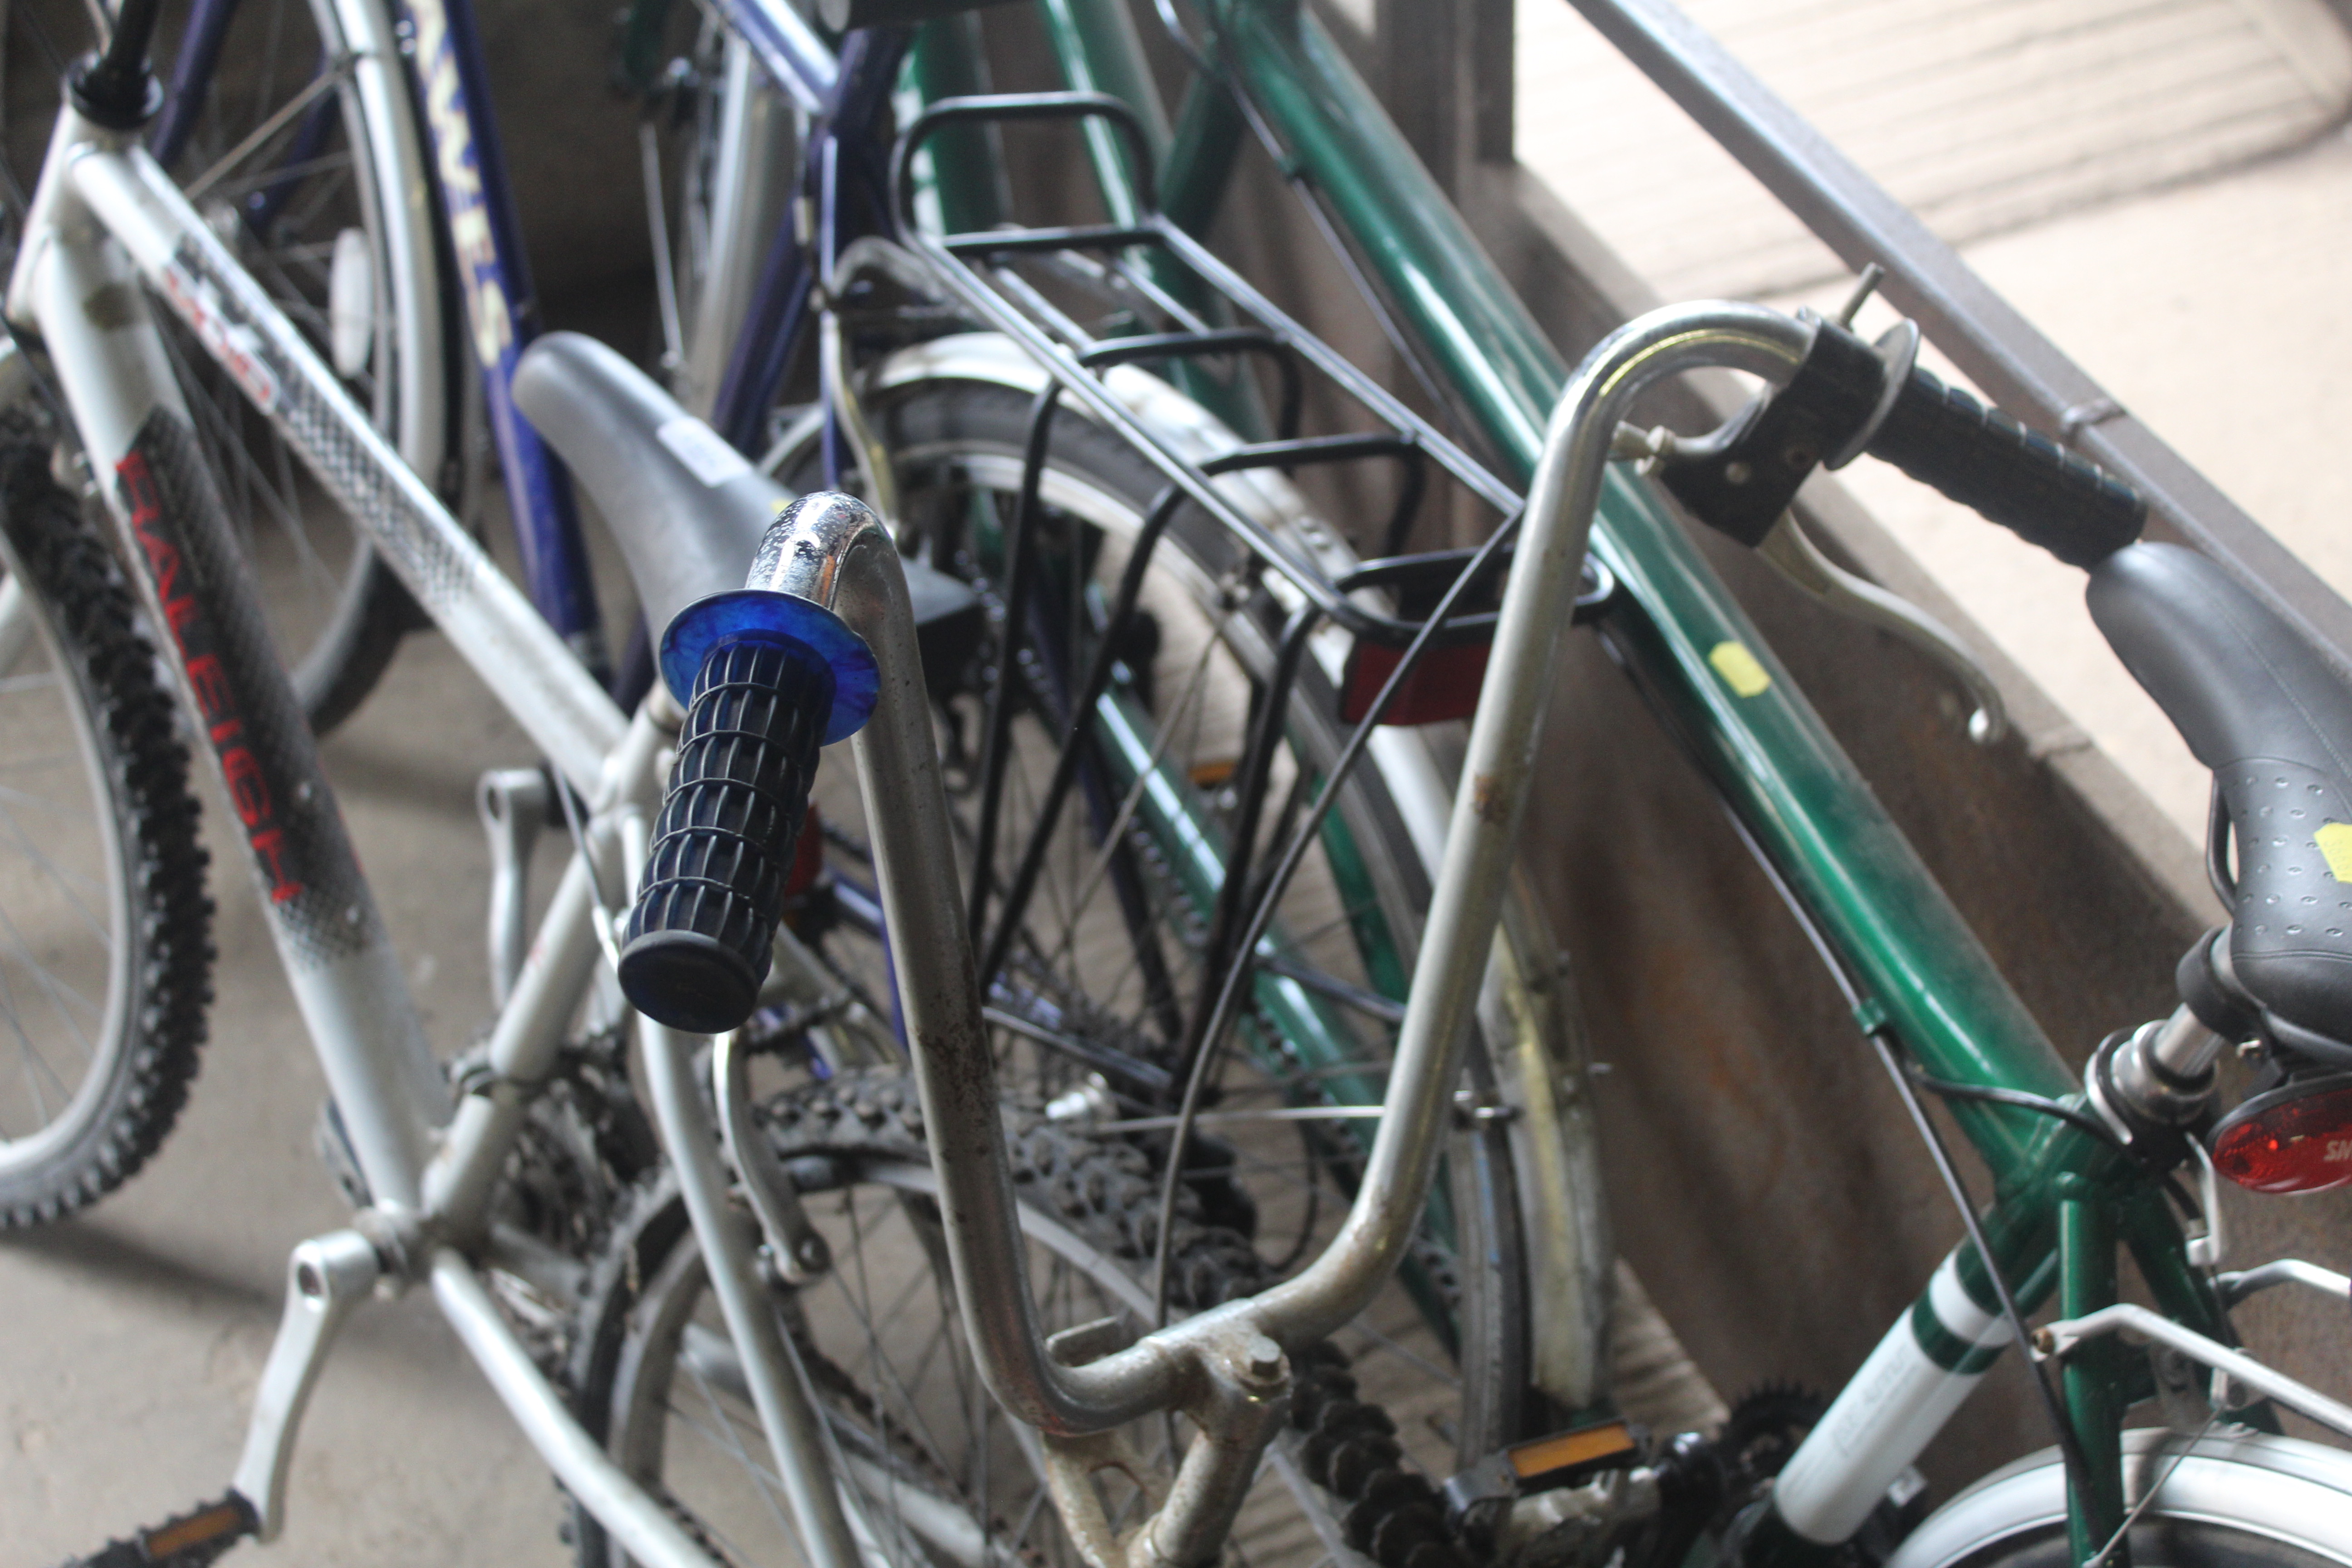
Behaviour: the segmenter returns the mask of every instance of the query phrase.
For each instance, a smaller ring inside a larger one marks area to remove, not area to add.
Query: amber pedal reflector
[[[1571,1430],[1517,1446],[1507,1452],[1513,1469],[1523,1484],[1531,1483],[1568,1472],[1596,1468],[1613,1460],[1633,1457],[1639,1446],[1631,1426],[1621,1421]]]
[[[2210,1143],[2215,1170],[2232,1181],[2253,1191],[2274,1194],[2310,1194],[2352,1184],[2352,1072],[2292,1081],[2242,1104],[2215,1129]]]
[[[233,1539],[245,1534],[251,1527],[248,1511],[233,1500],[212,1505],[147,1532],[141,1544],[150,1561],[157,1561],[224,1538]]]

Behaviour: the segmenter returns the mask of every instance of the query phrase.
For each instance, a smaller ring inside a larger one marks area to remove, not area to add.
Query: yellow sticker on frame
[[[1743,699],[1756,697],[1771,687],[1771,677],[1753,653],[1738,640],[1726,640],[1716,645],[1707,655],[1708,663],[1736,695]]]
[[[2332,822],[2321,826],[2314,834],[2315,841],[2325,858],[2332,875],[2340,883],[2352,884],[2352,825]]]

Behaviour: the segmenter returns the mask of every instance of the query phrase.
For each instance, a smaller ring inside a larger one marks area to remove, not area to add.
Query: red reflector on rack
[[[1412,726],[1469,718],[1475,710],[1492,644],[1483,641],[1431,648],[1423,654],[1382,717],[1383,725]],[[1343,722],[1360,722],[1402,658],[1403,649],[1386,647],[1359,640],[1349,652],[1340,704]]]
[[[2352,1183],[2352,1074],[2337,1074],[2288,1084],[2244,1102],[2220,1124],[2213,1134],[2210,1152],[2218,1173],[2253,1191],[2274,1194],[2313,1194]]]

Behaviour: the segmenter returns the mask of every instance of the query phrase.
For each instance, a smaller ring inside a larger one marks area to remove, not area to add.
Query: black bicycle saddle
[[[2169,716],[2199,760],[2212,770],[2236,846],[2237,867],[2229,957],[2233,980],[2278,1044],[2332,1059],[2352,1040],[2352,686],[2305,638],[2207,558],[2177,545],[2138,542],[2112,554],[2091,571],[2087,599],[2095,620],[2132,674]]]

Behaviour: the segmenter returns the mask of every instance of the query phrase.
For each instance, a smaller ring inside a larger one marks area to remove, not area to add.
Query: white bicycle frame
[[[614,913],[597,891],[635,888],[677,711],[659,695],[632,720],[620,712],[530,604],[403,459],[133,137],[92,125],[68,108],[62,112],[32,203],[5,307],[12,325],[40,341],[94,474],[126,482],[104,485],[156,626],[178,633],[190,601],[167,592],[185,565],[132,497],[142,429],[189,418],[148,300],[161,296],[276,426],[587,807],[586,854],[575,853],[493,1028],[486,1078],[455,1103],[428,1047],[401,966],[340,828],[307,738],[282,738],[288,798],[261,799],[221,733],[237,715],[212,662],[174,659],[184,700],[211,731],[254,851],[253,865],[283,966],[373,1203],[348,1230],[304,1243],[292,1256],[286,1314],[265,1371],[236,1487],[257,1513],[263,1540],[282,1527],[286,1472],[304,1403],[337,1328],[371,1290],[425,1279],[467,1348],[555,1474],[637,1560],[664,1568],[702,1568],[709,1557],[579,1426],[494,1306],[475,1259],[499,1258],[485,1211],[531,1090],[545,1079],[593,982]],[[691,1078],[692,1040],[639,1022],[656,1110],[803,1537],[823,1568],[849,1568],[860,1559],[807,1391],[756,1281],[751,1238],[727,1205],[716,1132]],[[289,895],[266,837],[312,829],[341,860]],[[205,583],[206,607],[238,599],[257,617],[251,583]],[[331,886],[337,907],[321,914],[314,895]]]

